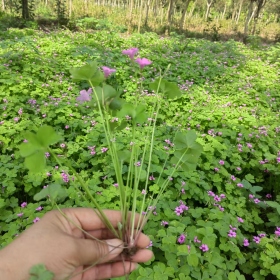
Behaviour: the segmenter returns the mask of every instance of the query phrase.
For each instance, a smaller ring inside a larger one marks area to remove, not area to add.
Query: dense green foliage
[[[203,150],[196,171],[179,170],[173,174],[168,188],[159,202],[144,231],[153,241],[154,260],[133,273],[129,279],[251,279],[278,279],[280,275],[279,232],[276,227],[280,227],[280,128],[279,119],[280,101],[279,68],[280,44],[262,49],[252,45],[248,47],[233,41],[214,43],[204,40],[184,40],[180,37],[164,38],[151,33],[124,38],[112,32],[101,31],[90,33],[55,32],[46,34],[28,29],[23,30],[11,29],[5,34],[5,40],[0,41],[0,93],[1,97],[0,142],[1,153],[0,158],[0,218],[1,246],[7,245],[23,230],[53,207],[46,200],[36,202],[33,197],[45,186],[57,181],[64,185],[69,198],[61,201],[61,207],[86,206],[76,189],[69,170],[57,166],[52,157],[46,157],[48,167],[41,173],[29,173],[24,165],[24,158],[20,155],[19,146],[24,140],[24,132],[37,128],[45,124],[53,126],[63,140],[53,146],[54,151],[71,162],[72,166],[89,185],[91,191],[103,208],[118,209],[117,190],[109,156],[100,150],[107,144],[97,113],[80,104],[76,100],[80,90],[89,88],[85,82],[75,83],[71,80],[69,70],[88,61],[96,60],[101,65],[116,68],[116,72],[108,81],[130,101],[141,84],[147,91],[142,91],[143,99],[150,100],[148,85],[159,76],[159,69],[165,70],[171,64],[166,77],[168,81],[177,83],[182,91],[182,97],[174,101],[165,100],[161,108],[155,144],[161,151],[164,146],[169,149],[174,139],[170,138],[178,128],[195,130]],[[141,56],[150,59],[153,63],[142,70],[144,77],[134,76],[134,72],[120,51],[131,47],[139,47]],[[157,177],[166,157],[165,153],[159,152],[154,154],[152,176]],[[129,132],[123,131],[122,146],[129,145]],[[181,213],[175,212],[180,205],[187,205]],[[158,192],[151,182],[149,193]],[[166,176],[170,176],[171,168],[164,170]],[[69,176],[69,180],[64,180],[65,176]],[[142,190],[140,181],[139,192]],[[248,239],[249,245],[243,239]]]

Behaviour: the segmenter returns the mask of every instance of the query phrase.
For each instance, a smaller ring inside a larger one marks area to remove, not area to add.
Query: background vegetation
[[[2,28],[8,27],[12,25],[24,25],[24,22],[15,19],[14,17],[20,17],[27,20],[35,19],[41,28],[47,28],[51,25],[57,26],[59,24],[71,29],[96,28],[100,28],[105,25],[118,25],[121,31],[152,31],[162,34],[173,32],[184,33],[189,37],[208,38],[214,40],[233,38],[234,39],[246,41],[249,35],[259,36],[267,41],[279,41],[280,37],[280,2],[277,0],[91,0],[2,0]],[[10,18],[6,15],[9,14]]]
[[[53,126],[63,140],[52,148],[63,159],[67,159],[87,183],[91,191],[103,208],[118,209],[117,188],[109,155],[102,151],[106,150],[106,142],[97,113],[75,101],[80,91],[89,87],[84,83],[73,83],[68,70],[94,60],[117,71],[107,80],[128,100],[133,100],[135,93],[140,91],[144,102],[151,103],[153,97],[149,84],[170,64],[166,79],[177,84],[181,89],[182,97],[172,102],[165,100],[162,105],[156,131],[155,153],[152,159],[152,168],[148,191],[148,195],[158,193],[152,179],[158,177],[166,157],[165,151],[172,149],[173,131],[194,129],[198,136],[197,142],[204,146],[196,171],[188,172],[179,169],[170,179],[170,184],[143,231],[151,237],[155,258],[141,267],[131,275],[130,279],[224,280],[245,279],[280,279],[280,126],[279,122],[280,108],[280,44],[272,41],[279,40],[279,1],[210,1],[190,1],[187,8],[187,2],[171,1],[67,1],[2,1],[0,56],[0,248],[8,244],[27,227],[40,220],[43,214],[53,208],[47,200],[36,201],[33,196],[52,183],[64,186],[67,196],[58,194],[61,207],[88,206],[76,190],[73,173],[66,166],[58,167],[55,161],[46,153],[48,166],[44,172],[35,174],[27,171],[18,148],[25,140],[24,131],[38,128],[44,124]],[[121,51],[133,47],[139,48],[139,56],[148,58],[153,63],[144,68],[141,77],[136,75]],[[125,129],[119,133],[120,143],[124,147],[129,145],[129,132]],[[229,37],[242,40],[246,39],[246,44],[232,40],[218,41]],[[169,168],[164,170],[164,176],[171,176]],[[243,33],[249,16],[248,32]],[[28,13],[21,10],[28,3]],[[140,182],[139,197],[144,185]],[[255,19],[260,2],[262,7]]]

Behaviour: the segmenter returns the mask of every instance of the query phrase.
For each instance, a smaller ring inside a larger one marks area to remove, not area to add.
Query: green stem
[[[68,168],[71,170],[78,180],[80,184],[81,185],[88,196],[89,197],[96,208],[98,212],[97,213],[100,219],[105,223],[109,230],[111,230],[113,234],[117,237],[118,237],[118,235],[115,229],[112,225],[111,223],[104,213],[99,205],[90,192],[89,188],[87,186],[78,174],[74,168],[73,169],[71,165],[68,165]],[[61,167],[62,167],[61,163],[57,156],[53,153],[51,149],[50,148],[48,149],[51,155],[53,156],[60,166]]]

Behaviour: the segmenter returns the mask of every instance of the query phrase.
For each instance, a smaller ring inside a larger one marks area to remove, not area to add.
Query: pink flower
[[[251,244],[249,242],[248,239],[244,238],[243,243],[244,246],[247,247]]]
[[[201,242],[196,235],[194,238],[194,242],[197,243],[201,243]]]
[[[183,244],[185,241],[186,236],[183,234],[181,234],[177,240],[177,241],[179,244]]]
[[[139,51],[138,48],[132,48],[130,49],[124,50],[123,49],[122,54],[127,55],[129,56],[132,61],[134,57],[138,52]]]
[[[238,221],[238,222],[243,223],[244,221],[241,217],[237,217]]]
[[[65,148],[66,145],[63,143],[61,144],[60,145],[61,148]]]
[[[23,213],[18,213],[17,215],[18,217],[22,217],[23,215]]]
[[[33,220],[33,223],[37,223],[40,219],[41,218],[37,217]]]
[[[260,244],[261,238],[257,236],[253,236],[253,241],[258,244],[259,242]]]
[[[102,67],[104,74],[105,78],[106,78],[113,73],[117,71],[115,69],[104,66]]]
[[[152,62],[149,60],[145,58],[138,58],[134,61],[138,64],[139,64],[140,68],[141,69],[148,65],[150,65]]]
[[[243,184],[242,183],[238,183],[237,186],[238,187],[243,188]]]
[[[208,251],[209,249],[207,245],[206,244],[202,244],[199,248],[204,252]]]
[[[38,206],[40,207],[36,208],[36,211],[40,211],[44,208],[42,206]]]
[[[280,236],[280,227],[276,227],[275,235]]]
[[[22,208],[25,208],[27,206],[27,202],[23,202],[21,205]]]
[[[222,160],[220,160],[219,163],[220,165],[224,165],[224,161]]]
[[[104,147],[102,149],[101,147],[101,152],[104,153],[109,149]]]
[[[92,100],[91,99],[91,96],[90,95],[92,91],[91,89],[87,90],[89,91],[83,90],[80,91],[80,96],[77,97],[76,100],[81,102],[82,103],[88,101]]]

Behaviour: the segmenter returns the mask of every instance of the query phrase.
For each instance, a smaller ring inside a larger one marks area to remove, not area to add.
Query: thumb
[[[75,257],[78,263],[78,266],[83,265],[88,265],[96,263],[102,263],[107,262],[113,259],[119,255],[123,250],[123,242],[119,239],[112,239],[97,241],[99,240],[85,239],[77,239],[77,248],[75,253]]]

